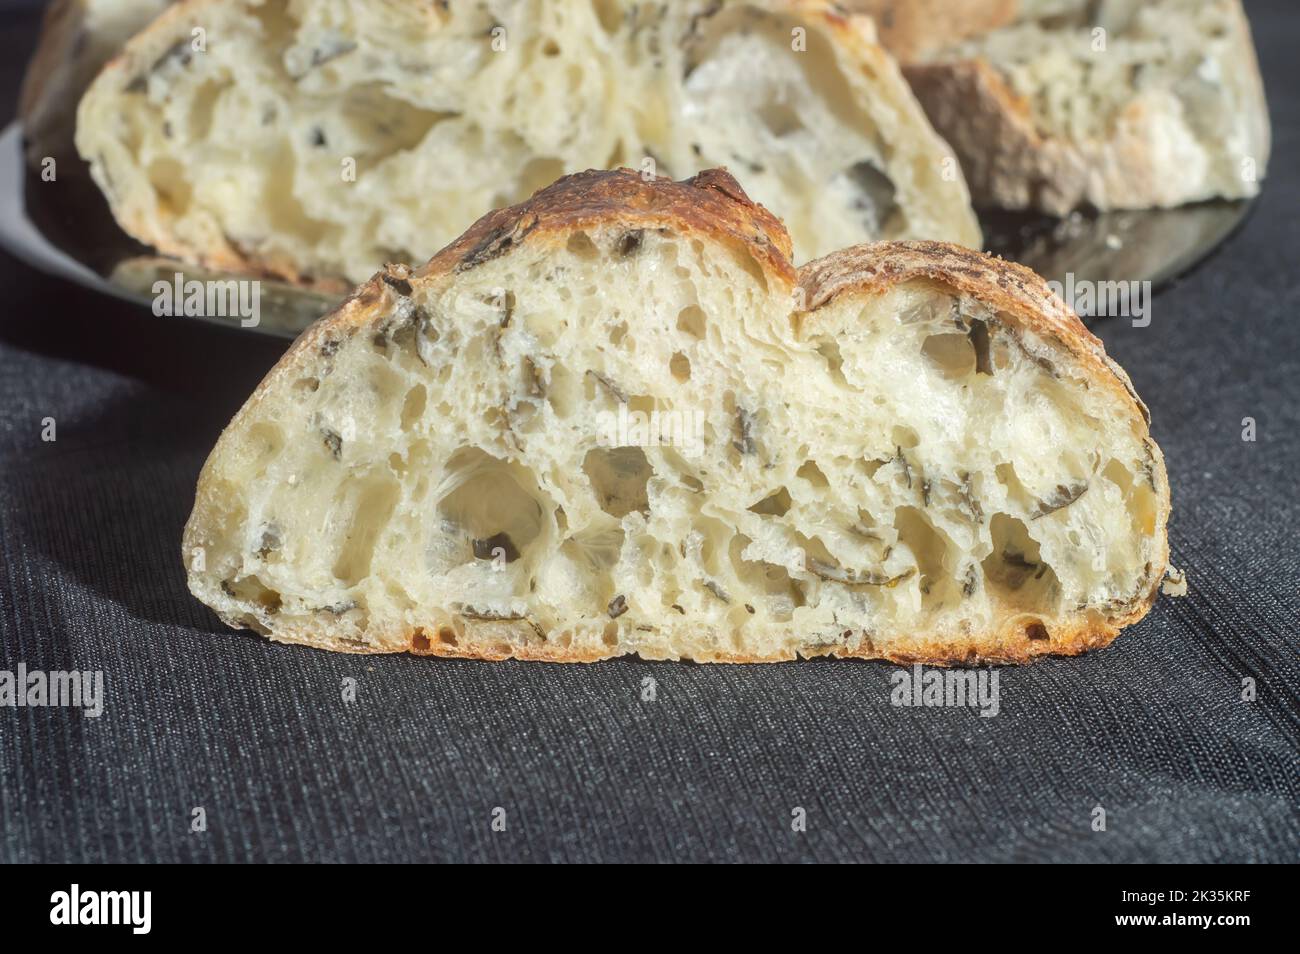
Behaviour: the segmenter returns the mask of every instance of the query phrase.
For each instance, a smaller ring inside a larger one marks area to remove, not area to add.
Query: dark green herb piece
[[[821,579],[849,586],[880,586],[891,587],[915,574],[915,568],[910,568],[897,576],[891,577],[882,574],[858,573],[825,563],[814,558],[808,558],[807,563],[808,570]]]
[[[321,428],[320,430],[325,446],[336,460],[341,459],[342,438],[338,433],[328,428]]]
[[[729,604],[731,600],[727,593],[721,588],[719,584],[712,580],[708,580],[704,582],[705,588],[709,590],[713,595],[723,602]]]
[[[627,403],[628,398],[625,392],[604,375],[594,370],[588,370],[586,373],[590,375],[612,396],[621,403]]]
[[[976,373],[990,375],[994,373],[990,349],[990,333],[987,323],[981,320],[972,320],[968,336],[974,350],[976,361]]]
[[[1089,488],[1089,483],[1085,481],[1072,486],[1058,485],[1054,493],[1045,500],[1038,501],[1035,512],[1031,516],[1031,520],[1035,520],[1069,506],[1083,495]]]

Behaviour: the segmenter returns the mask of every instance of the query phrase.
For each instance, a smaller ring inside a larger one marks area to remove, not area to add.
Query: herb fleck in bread
[[[420,0],[188,0],[167,11],[102,73],[80,105],[77,144],[125,230],[165,253],[219,268],[258,271],[334,287],[365,279],[385,261],[422,261],[487,211],[523,199],[564,172],[652,162],[657,172],[681,174],[727,164],[787,223],[801,260],[868,238],[937,237],[977,246],[981,238],[963,181],[945,175],[946,145],[934,134],[891,57],[875,43],[869,20],[842,16],[820,0],[687,0],[673,4],[537,0],[441,4]],[[195,51],[190,36],[197,27],[205,29],[205,50]]]
[[[1149,610],[1167,561],[1168,490],[1163,461],[1126,375],[1040,279],[1021,267],[949,244],[908,242],[853,247],[794,270],[782,225],[718,169],[677,184],[622,171],[570,175],[521,205],[489,214],[419,271],[390,266],[299,339],[228,426],[203,469],[183,544],[191,591],[229,623],[284,641],[337,650],[584,662],[622,654],[707,661],[771,661],[825,655],[948,662],[1025,659],[1101,646]]]
[[[976,203],[1062,215],[1084,204],[1100,209],[1166,207],[1217,197],[1240,198],[1256,195],[1271,151],[1269,121],[1249,28],[1239,0],[1111,0],[1102,4],[1080,0],[1041,2],[1023,9],[1018,23],[932,54],[908,66],[905,73],[935,126],[958,153]]]

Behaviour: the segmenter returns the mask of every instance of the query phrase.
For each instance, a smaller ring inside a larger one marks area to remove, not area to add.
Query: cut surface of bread
[[[1054,0],[1022,9],[1019,22],[937,52],[907,67],[907,76],[936,128],[959,155],[976,203],[1062,215],[1084,204],[1100,209],[1166,207],[1217,197],[1240,198],[1257,194],[1270,154],[1269,119],[1249,28],[1239,0]]]
[[[682,175],[715,165],[729,166],[786,222],[801,260],[871,238],[935,237],[978,247],[981,238],[965,186],[890,56],[874,42],[870,21],[842,16],[820,0],[686,0],[666,5],[600,0],[512,0],[441,4],[420,0],[188,0],[164,14],[101,74],[79,107],[78,146],[124,229],[164,253],[219,268],[260,271],[299,281],[349,287],[388,261],[422,262],[490,209],[521,201],[565,172],[628,165],[647,172]]]
[[[574,661],[622,655],[708,661],[771,661],[825,655],[951,662],[1025,659],[1104,645],[1149,609],[1167,561],[1165,469],[1139,400],[1099,343],[1032,272],[991,257],[943,243],[881,243],[838,252],[795,271],[782,226],[718,169],[677,184],[624,171],[570,175],[522,205],[490,214],[418,272],[392,265],[299,339],[228,426],[203,469],[183,545],[191,591],[229,623],[284,641],[346,651]]]
[[[170,0],[53,0],[46,12],[37,46],[24,77],[19,104],[19,114],[23,122],[28,162],[38,166],[45,157],[76,159],[74,136],[77,103],[99,70],[121,51],[127,40],[144,27],[164,9]]]

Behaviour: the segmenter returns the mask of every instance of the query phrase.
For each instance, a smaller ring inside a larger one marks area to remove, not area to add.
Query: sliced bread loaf
[[[183,544],[191,591],[228,622],[284,641],[343,651],[578,661],[628,654],[707,661],[771,661],[825,655],[951,662],[1025,659],[1101,646],[1149,610],[1166,565],[1169,496],[1162,457],[1126,375],[1041,280],[1023,268],[949,244],[889,243],[845,249],[795,271],[785,230],[720,170],[678,184],[625,171],[568,176],[522,205],[490,214],[418,271],[391,266],[302,336],[231,422],[205,465]]]

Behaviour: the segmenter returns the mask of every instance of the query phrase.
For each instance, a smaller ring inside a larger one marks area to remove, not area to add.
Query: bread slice
[[[1249,27],[1239,0],[1051,0],[1021,11],[1021,22],[936,53],[906,68],[907,76],[935,126],[957,151],[977,204],[1064,214],[1084,204],[1100,209],[1167,207],[1216,197],[1241,198],[1257,194],[1270,154],[1269,120]]]
[[[1016,0],[843,0],[842,5],[846,10],[871,16],[875,24],[880,43],[902,63],[911,62],[927,54],[956,44],[1012,22],[1021,8]]]
[[[891,57],[877,45],[866,18],[846,19],[820,0],[689,0],[671,4],[578,0],[443,4],[419,0],[264,0],[190,0],[171,9],[104,71],[81,103],[77,144],[125,230],[167,254],[220,268],[257,271],[331,287],[364,279],[386,261],[421,262],[490,209],[520,201],[564,172],[628,164],[647,172],[686,174],[711,165],[731,165],[788,224],[802,259],[876,237],[933,237],[979,246],[980,234],[965,187]],[[194,51],[191,37],[201,27],[205,51]]]
[[[1126,375],[1040,279],[1021,267],[945,243],[889,243],[845,249],[795,271],[783,227],[720,169],[677,183],[624,171],[571,175],[519,206],[491,213],[419,271],[390,266],[299,339],[227,427],[203,470],[183,544],[191,591],[227,622],[284,641],[343,651],[584,662],[619,655],[706,661],[770,661],[825,655],[937,662],[1010,661],[1101,646],[1148,611],[1165,567],[1168,490],[1163,461]]]
[[[81,97],[101,67],[121,51],[126,41],[168,6],[168,0],[54,0],[47,9],[38,42],[23,81],[18,110],[23,124],[27,161],[37,167],[46,158],[77,160],[74,139],[76,108]]]

